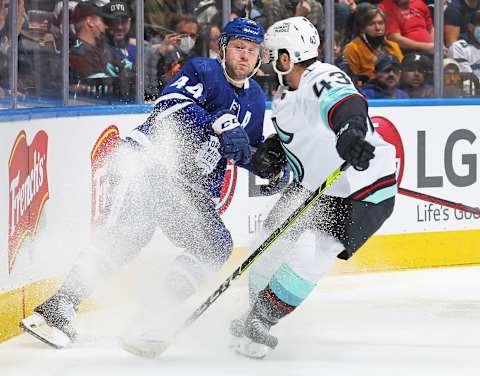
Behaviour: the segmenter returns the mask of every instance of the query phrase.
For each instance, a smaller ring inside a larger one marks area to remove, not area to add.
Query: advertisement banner
[[[147,114],[115,114],[11,121],[0,125],[0,137],[3,146],[0,150],[0,272],[0,292],[20,287],[29,282],[63,273],[70,267],[79,251],[88,244],[92,223],[98,223],[105,208],[105,194],[109,184],[102,159],[118,141],[146,119]],[[375,107],[370,110],[375,129],[397,148],[397,175],[401,188],[456,203],[461,203],[474,208],[480,206],[478,195],[480,188],[479,176],[480,128],[471,121],[479,109],[472,106],[434,106],[430,107]],[[267,182],[229,164],[218,208],[226,225],[230,229],[236,247],[247,247],[255,240],[270,209],[279,196],[260,197],[258,186]],[[427,234],[441,232],[474,231],[480,229],[480,215],[441,205],[425,198],[417,198],[400,193],[397,197],[395,211],[376,235]],[[268,111],[265,117],[265,137],[274,132]],[[159,230],[154,239],[154,246],[167,241]]]

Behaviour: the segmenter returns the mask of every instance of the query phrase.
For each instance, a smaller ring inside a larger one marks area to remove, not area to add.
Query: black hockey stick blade
[[[175,340],[176,337],[198,319],[229,287],[232,281],[240,277],[257,258],[268,249],[273,242],[277,239],[289,228],[294,224],[296,220],[312,206],[338,178],[342,176],[343,172],[350,167],[350,163],[344,162],[341,166],[334,171],[316,190],[312,192],[304,202],[278,227],[274,230],[268,238],[256,249],[249,256],[222,284],[208,297],[204,303],[195,310],[175,332],[171,338],[160,342],[162,345],[158,351],[157,356],[164,352]]]

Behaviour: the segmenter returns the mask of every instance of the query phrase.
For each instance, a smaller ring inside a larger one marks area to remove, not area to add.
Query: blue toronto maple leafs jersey
[[[263,127],[266,97],[262,89],[255,81],[247,79],[243,88],[236,88],[226,80],[221,63],[215,59],[197,57],[188,61],[181,70],[164,89],[156,102],[153,110],[147,121],[135,129],[129,137],[142,145],[155,144],[165,135],[165,128],[175,123],[176,133],[180,132],[189,142],[184,151],[184,177],[198,183],[200,179],[204,187],[210,191],[214,197],[218,197],[224,176],[227,161],[221,158],[214,170],[206,176],[200,177],[191,170],[195,163],[194,156],[202,145],[208,141],[212,133],[210,126],[218,113],[228,110],[235,114],[248,135],[251,146],[258,146],[263,140]],[[251,166],[241,166],[249,169]]]

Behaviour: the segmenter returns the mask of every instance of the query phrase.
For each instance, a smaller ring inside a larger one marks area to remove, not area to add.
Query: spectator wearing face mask
[[[478,78],[480,78],[480,10],[475,12],[468,24],[466,33],[463,34],[460,39],[451,45],[448,51],[448,57],[454,59],[458,64],[460,72],[465,75],[469,73],[474,75]]]
[[[398,44],[385,38],[385,24],[386,20],[384,12],[376,6],[371,4],[364,4],[357,12],[355,19],[356,25],[359,35],[346,45],[344,51],[344,56],[348,63],[351,71],[359,83],[365,82],[375,77],[375,65],[379,57],[385,54],[390,54],[395,55],[399,62],[403,59],[403,54]]]
[[[459,39],[461,35],[467,32],[467,27],[470,20],[476,11],[480,9],[480,0],[449,0],[444,13],[444,38],[446,47],[450,47],[453,43]]]
[[[375,65],[376,74],[374,79],[369,81],[362,89],[363,94],[369,99],[407,99],[409,95],[398,87],[400,78],[401,68],[399,60],[393,55],[388,54],[382,56]]]
[[[198,47],[196,42],[197,42],[199,35],[199,28],[198,21],[193,16],[187,15],[179,15],[174,18],[173,25],[173,29],[180,38],[178,44],[176,44],[176,48],[181,52],[182,56],[186,59],[196,56],[200,56],[201,52]]]

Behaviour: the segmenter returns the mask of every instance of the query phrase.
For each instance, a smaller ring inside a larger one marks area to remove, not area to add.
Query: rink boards
[[[0,340],[18,333],[17,322],[54,288],[56,279],[68,269],[79,250],[87,244],[91,224],[102,209],[103,178],[101,165],[92,166],[92,155],[99,159],[117,127],[122,137],[147,117],[149,106],[122,106],[118,107],[93,107],[43,110],[6,110],[0,114],[0,312]],[[380,102],[372,105],[371,112],[380,133],[397,147],[398,170],[401,188],[472,207],[480,206],[478,195],[480,184],[480,127],[476,119],[480,114],[480,101],[437,101],[415,102]],[[436,200],[414,198],[399,194],[397,199],[395,211],[379,232],[349,262],[339,262],[335,272],[359,272],[452,265],[480,264],[480,216],[443,205],[435,204]],[[244,171],[230,166],[219,207],[227,227],[231,230],[236,248],[232,263],[238,262],[258,233],[267,214],[277,197],[258,197],[256,191],[263,182]],[[169,244],[162,234],[157,233],[152,246]],[[267,112],[265,135],[274,132]]]

